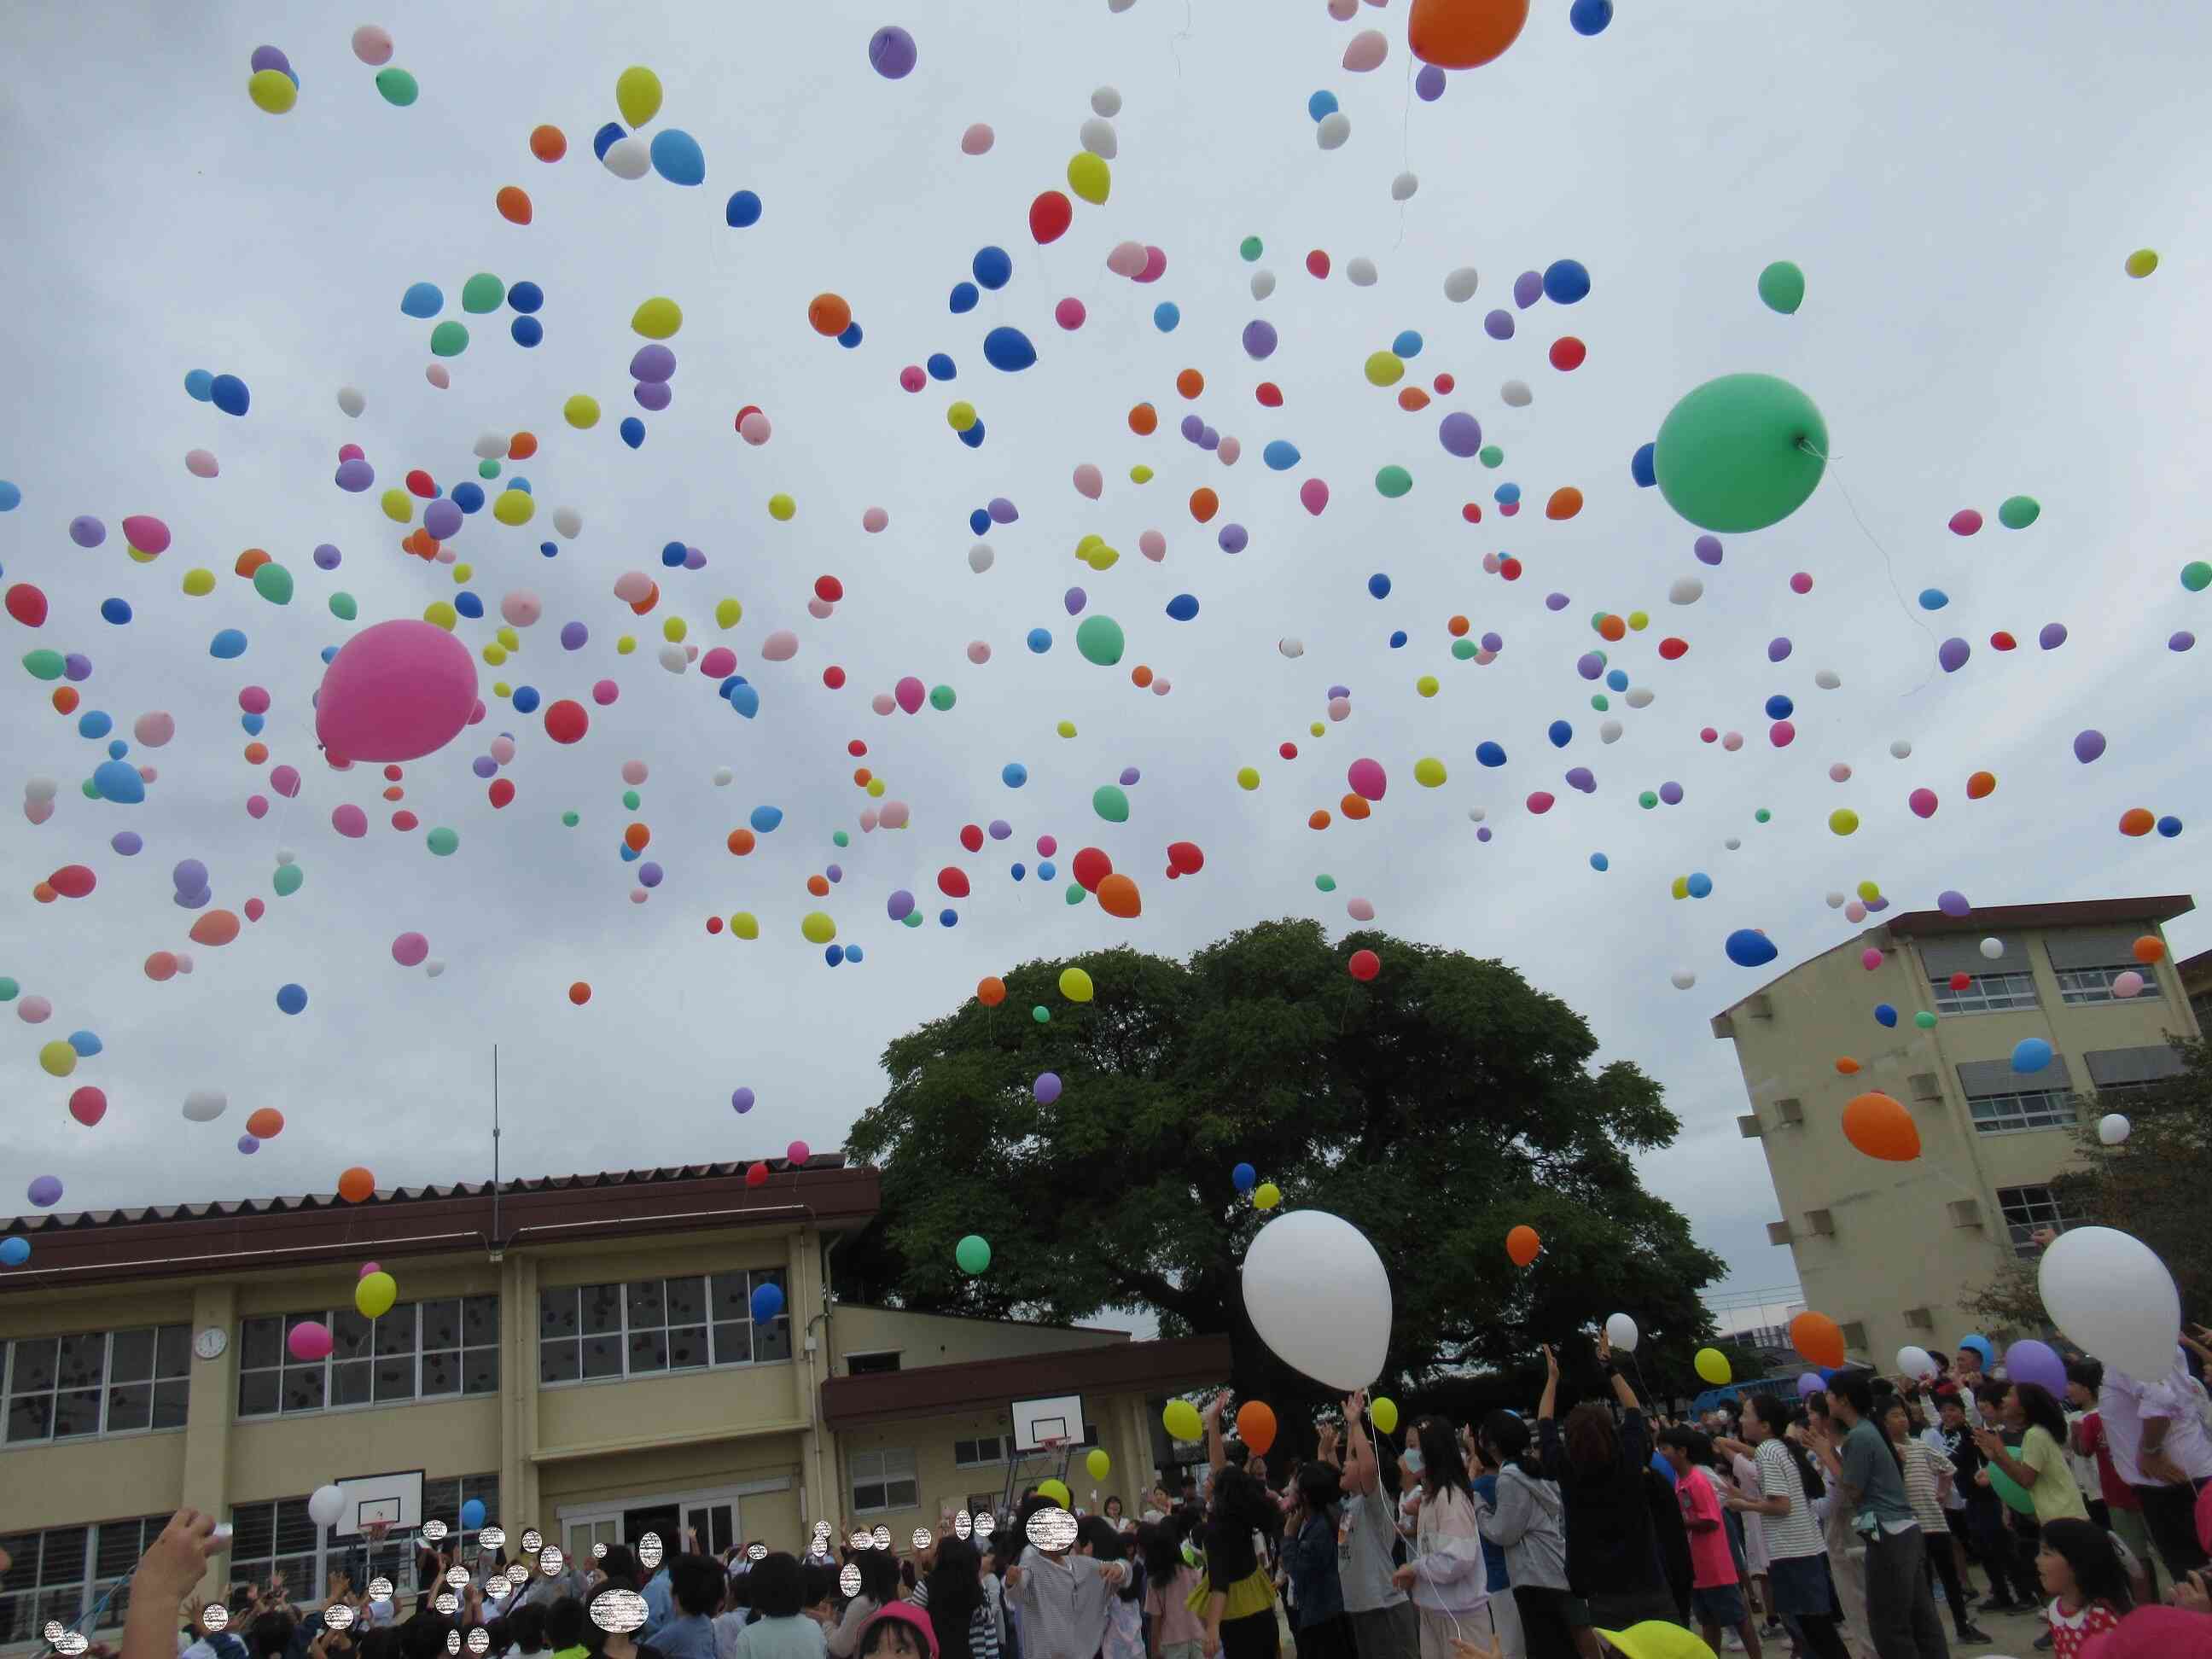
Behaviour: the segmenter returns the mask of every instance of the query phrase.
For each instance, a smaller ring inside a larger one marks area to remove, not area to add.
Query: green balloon
[[[466,349],[470,337],[466,326],[454,319],[447,319],[436,325],[431,334],[429,344],[434,356],[443,357],[457,356]]]
[[[957,695],[953,689],[946,684],[940,684],[933,688],[929,694],[929,701],[933,708],[940,712],[947,711],[953,708],[957,701]]]
[[[1998,512],[1999,520],[2004,527],[2015,530],[2027,528],[2038,520],[2041,510],[2039,503],[2034,498],[2022,495],[2008,498],[2000,506]]]
[[[904,925],[910,928],[917,928],[922,926],[921,913],[918,908],[908,913],[904,921]]]
[[[1332,875],[1325,873],[1316,876],[1316,885],[1318,890],[1325,893],[1335,890],[1337,885]]]
[[[100,799],[100,791],[94,781],[88,777],[81,782],[81,793],[88,799]]]
[[[1263,245],[1261,239],[1255,235],[1249,235],[1241,241],[1239,250],[1242,258],[1246,262],[1255,262],[1261,256],[1263,251]]]
[[[1085,897],[1085,890],[1079,883],[1071,881],[1066,887],[1065,896],[1066,904],[1071,907],[1081,904]]]
[[[1129,804],[1125,791],[1115,785],[1103,785],[1094,791],[1092,804],[1097,816],[1106,821],[1117,823],[1126,823],[1129,816]]]
[[[1639,806],[1646,810],[1654,809],[1658,803],[1658,798],[1655,791],[1646,790],[1640,793],[1638,799]]]
[[[64,659],[63,654],[52,649],[40,648],[27,653],[22,659],[22,665],[33,678],[42,681],[52,681],[59,678],[64,672]]]
[[[303,884],[304,875],[301,867],[295,864],[278,866],[273,873],[272,883],[273,889],[279,896],[288,896],[296,892]]]
[[[258,593],[270,603],[281,605],[289,604],[294,596],[295,581],[288,568],[271,561],[257,568],[252,577],[253,585]]]
[[[485,459],[479,462],[478,471],[479,477],[487,480],[494,479],[499,477],[501,470],[500,463],[494,459]]]
[[[1805,291],[1805,279],[1801,269],[1790,261],[1777,261],[1765,267],[1758,278],[1758,292],[1762,301],[1771,310],[1785,315],[1795,313],[1802,303]]]
[[[833,844],[841,848],[848,848],[850,844],[849,833],[842,830],[838,830],[832,834]]]
[[[20,993],[20,983],[13,977],[0,975],[0,1003],[12,1001]]]
[[[1033,1006],[1032,1015],[1034,1022],[1041,1024],[1049,1023],[1050,1018],[1049,1009],[1042,1005]]]
[[[1076,642],[1079,653],[1088,661],[1097,665],[1109,666],[1117,664],[1122,657],[1125,647],[1125,637],[1121,626],[1110,617],[1101,614],[1094,614],[1085,618],[1077,629]]]
[[[357,617],[357,604],[353,595],[343,591],[332,592],[328,603],[331,612],[339,619],[350,622]]]
[[[475,314],[485,314],[497,310],[506,301],[506,286],[497,276],[480,271],[468,278],[462,290],[461,301],[464,311]]]
[[[412,105],[419,95],[419,86],[415,77],[403,68],[387,67],[379,71],[374,79],[378,90],[388,103],[395,106],[404,107]]]
[[[971,1234],[960,1239],[956,1247],[956,1261],[961,1270],[971,1275],[981,1273],[988,1268],[991,1259],[991,1249],[987,1241],[979,1236]]]
[[[2034,1511],[2033,1501],[2028,1493],[1993,1462],[1986,1466],[1991,1486],[2009,1507],[2020,1513],[2032,1515]]]
[[[1927,1011],[1921,1011],[1915,1013],[1914,1022],[1917,1028],[1925,1030],[1933,1029],[1936,1024],[1936,1017],[1933,1012]]]
[[[1407,494],[1413,487],[1413,480],[1409,472],[1403,466],[1390,465],[1381,468],[1376,476],[1376,488],[1385,498],[1396,499]]]
[[[1771,811],[1768,809],[1762,807],[1754,811],[1754,821],[1762,824],[1770,822],[1771,817]]]
[[[1483,446],[1477,454],[1484,467],[1494,469],[1502,465],[1505,454],[1501,447],[1494,444]]]
[[[439,827],[429,831],[426,839],[429,852],[441,857],[449,855],[458,849],[459,839],[457,832],[448,827]]]
[[[1454,640],[1451,648],[1452,654],[1455,659],[1465,661],[1477,655],[1478,647],[1473,640],[1464,635]]]
[[[572,809],[562,812],[561,820],[564,826],[573,828],[580,823],[580,814]]]
[[[1610,708],[1609,697],[1604,693],[1593,694],[1590,700],[1591,707],[1598,712],[1605,712]]]
[[[2195,561],[2184,567],[2181,574],[2181,581],[2185,589],[2192,592],[2202,592],[2209,586],[2212,586],[2212,562]],[[50,674],[40,678],[52,678]]]
[[[623,804],[626,810],[635,811],[640,807],[641,798],[634,788],[624,791],[622,799]]]
[[[1825,470],[1829,435],[1819,411],[1802,392],[1775,376],[1739,373],[1710,380],[1683,396],[1665,417],[1656,441],[1654,467],[1662,495],[1678,514],[1699,528],[1717,532],[1748,532],[1770,526],[1793,514],[1814,492]]]

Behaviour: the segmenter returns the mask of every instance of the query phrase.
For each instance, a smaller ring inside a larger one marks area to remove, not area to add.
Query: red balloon
[[[1565,372],[1577,368],[1586,359],[1587,349],[1584,343],[1577,337],[1565,336],[1554,341],[1549,350],[1549,360],[1553,368]]]
[[[1657,652],[1663,660],[1677,660],[1685,654],[1689,647],[1686,641],[1678,637],[1670,636],[1662,640]]]
[[[97,1125],[104,1116],[107,1109],[107,1102],[104,1092],[96,1086],[84,1085],[76,1090],[70,1097],[69,1109],[72,1116],[80,1123],[87,1127]]]
[[[970,853],[980,852],[982,844],[983,832],[980,827],[971,823],[963,827],[959,834],[960,843]]]
[[[1330,260],[1325,251],[1316,249],[1309,252],[1305,261],[1306,268],[1311,275],[1319,279],[1326,279],[1330,271]]]
[[[434,482],[428,472],[416,468],[407,472],[405,482],[410,492],[419,498],[428,499],[435,497],[438,493]]]
[[[258,922],[265,913],[265,905],[259,897],[256,896],[246,900],[241,908],[248,922]]]
[[[1370,950],[1362,949],[1353,953],[1347,963],[1348,971],[1354,979],[1364,982],[1372,981],[1379,974],[1381,964],[1379,957]]]
[[[745,1178],[748,1188],[757,1188],[765,1184],[769,1176],[769,1170],[764,1162],[756,1162],[747,1169]]]
[[[1993,649],[2002,652],[2009,652],[2016,647],[2017,641],[2014,635],[2008,631],[1999,630],[1991,635],[1990,642]]]
[[[969,895],[970,888],[969,878],[959,867],[948,866],[939,871],[937,880],[940,891],[949,897],[963,898]]]
[[[558,744],[568,744],[579,741],[586,734],[589,726],[588,714],[580,703],[569,699],[562,699],[548,706],[544,717],[544,727],[548,736]]]
[[[1100,849],[1088,846],[1077,853],[1072,861],[1071,872],[1074,878],[1086,891],[1096,892],[1100,882],[1114,870],[1110,858]]]
[[[836,603],[845,596],[841,580],[834,575],[825,574],[817,578],[814,585],[814,592],[817,597],[827,603]]]
[[[1523,573],[1523,565],[1518,558],[1509,555],[1500,559],[1499,573],[1503,579],[1510,581],[1518,580]]]
[[[710,934],[720,934],[724,929],[723,919],[718,915],[712,915],[706,919],[706,930]]]
[[[47,878],[48,884],[63,897],[81,898],[91,893],[96,884],[96,878],[91,868],[80,865],[70,865],[59,867]]]
[[[1540,790],[1531,793],[1527,798],[1527,808],[1532,814],[1540,815],[1548,812],[1555,803],[1555,799],[1550,793]]]
[[[1468,502],[1462,505],[1462,514],[1464,520],[1469,523],[1478,523],[1481,521],[1482,513],[1479,503]]]
[[[1167,849],[1170,869],[1179,875],[1194,873],[1203,868],[1205,859],[1204,852],[1194,843],[1185,841],[1170,843]]]
[[[1040,245],[1048,244],[1059,239],[1071,226],[1073,210],[1069,198],[1060,191],[1049,190],[1038,194],[1030,207],[1030,227],[1034,240]]]
[[[515,786],[510,779],[501,777],[494,780],[488,791],[489,802],[495,809],[503,808],[515,799]]]
[[[9,587],[5,595],[5,607],[10,617],[23,626],[35,628],[42,625],[47,616],[47,600],[40,588],[23,583],[17,583]]]
[[[1273,381],[1262,381],[1255,389],[1255,398],[1261,405],[1271,408],[1281,407],[1284,400],[1280,389]]]

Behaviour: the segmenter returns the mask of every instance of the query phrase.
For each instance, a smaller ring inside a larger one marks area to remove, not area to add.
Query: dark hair
[[[864,1630],[858,1652],[862,1656],[872,1655],[885,1644],[887,1634],[895,1627],[903,1632],[920,1652],[928,1655],[928,1643],[907,1619],[896,1615],[888,1617],[871,1615]]]
[[[1702,1431],[1685,1426],[1673,1426],[1662,1431],[1658,1437],[1660,1444],[1680,1449],[1691,1465],[1701,1468],[1711,1466],[1715,1462],[1711,1437]]]
[[[1746,1403],[1750,1413],[1756,1415],[1771,1437],[1784,1448],[1785,1453],[1796,1467],[1808,1501],[1821,1496],[1826,1490],[1823,1474],[1802,1446],[1787,1437],[1785,1431],[1793,1419],[1781,1399],[1771,1393],[1759,1393],[1748,1397]]]
[[[1078,1522],[1078,1540],[1090,1546],[1094,1558],[1102,1562],[1119,1562],[1130,1559],[1133,1545],[1111,1522],[1100,1516],[1085,1516]],[[1146,1588],[1140,1565],[1133,1563],[1119,1586],[1119,1598],[1124,1601],[1138,1600]]]
[[[380,1626],[369,1630],[355,1646],[358,1659],[398,1659],[401,1652],[401,1638],[399,1631],[392,1626]]]
[[[556,1650],[565,1650],[582,1644],[588,1623],[586,1611],[581,1601],[574,1596],[562,1595],[552,1602],[545,1615],[544,1634],[548,1646]]]
[[[1122,1500],[1119,1494],[1109,1494],[1104,1501],[1104,1512],[1110,1516],[1115,1511],[1124,1508]]]
[[[741,1579],[751,1607],[766,1618],[786,1618],[799,1615],[804,1605],[805,1576],[798,1559],[787,1552],[775,1552],[755,1562]]]
[[[912,1558],[902,1558],[899,1562],[899,1578],[902,1588],[910,1593],[916,1586],[919,1581],[915,1565]]]
[[[694,1554],[678,1555],[670,1565],[670,1586],[675,1602],[685,1614],[694,1616],[711,1615],[720,1609],[727,1585],[727,1577],[719,1563],[708,1557]]]
[[[248,1628],[247,1644],[251,1651],[262,1659],[280,1659],[289,1648],[297,1623],[288,1611],[279,1608],[265,1612],[256,1617]]]
[[[2027,1382],[2017,1382],[2010,1385],[2029,1425],[2045,1428],[2063,1450],[2068,1441],[2068,1432],[2063,1411],[2048,1389],[2039,1384]]]
[[[809,1561],[801,1564],[799,1595],[801,1608],[818,1606],[837,1595],[839,1571],[823,1562]],[[755,1565],[751,1572],[756,1573],[775,1557],[771,1555]],[[759,1592],[756,1590],[756,1607],[762,1605],[757,1599]]]
[[[1054,1501],[1032,1491],[1021,1502],[1016,1512],[1013,1527],[1015,1552],[1018,1554],[1023,1542],[1028,1536],[1029,1524],[1034,1516],[1042,1510],[1060,1507]]]
[[[860,1553],[856,1560],[860,1579],[860,1595],[867,1597],[880,1607],[897,1599],[901,1583],[896,1559],[890,1550],[872,1548]]]
[[[1318,1515],[1331,1515],[1342,1500],[1343,1493],[1340,1472],[1331,1465],[1316,1462],[1302,1464],[1296,1482],[1297,1492],[1310,1510]]]
[[[642,1575],[635,1553],[626,1545],[614,1544],[609,1546],[604,1556],[598,1564],[609,1580],[622,1579],[629,1581],[634,1588],[641,1583],[647,1575]]]
[[[1826,1382],[1826,1390],[1832,1398],[1840,1398],[1851,1407],[1859,1418],[1871,1416],[1873,1409],[1873,1393],[1870,1378],[1864,1372],[1854,1370],[1838,1371]]]
[[[1181,1528],[1176,1522],[1166,1521],[1158,1523],[1140,1523],[1136,1533],[1137,1546],[1152,1581],[1165,1589],[1184,1565],[1181,1553]]]
[[[1532,1480],[1544,1479],[1539,1461],[1530,1450],[1531,1435],[1525,1421],[1510,1410],[1492,1409],[1483,1419],[1477,1443],[1486,1448],[1500,1466],[1513,1463]]]
[[[969,1633],[973,1615],[984,1601],[980,1579],[981,1555],[973,1541],[952,1537],[939,1540],[935,1562],[927,1577],[926,1613],[937,1638],[940,1659],[967,1659],[971,1651]]]
[[[2042,1523],[2040,1545],[2066,1559],[2084,1602],[2101,1601],[2124,1615],[2134,1605],[2127,1575],[2107,1534],[2087,1521],[2063,1517]]]
[[[512,1644],[511,1627],[507,1620],[504,1615],[491,1618],[484,1626],[488,1636],[487,1652],[504,1655]]]
[[[2105,1369],[2101,1361],[2093,1356],[2082,1355],[2066,1362],[2066,1372],[2069,1382],[2081,1385],[2094,1392],[2101,1389]]]
[[[526,1603],[514,1608],[507,1617],[507,1632],[512,1643],[526,1653],[537,1653],[545,1647],[547,1615],[544,1606],[537,1603]]]
[[[1568,1460],[1578,1474],[1595,1474],[1612,1470],[1620,1459],[1620,1438],[1610,1413],[1603,1407],[1588,1401],[1572,1407],[1561,1431]]]
[[[1437,1492],[1456,1489],[1472,1504],[1474,1497],[1472,1486],[1454,1428],[1445,1418],[1432,1415],[1420,1418],[1413,1427],[1423,1460],[1421,1475],[1425,1486],[1432,1486]]]
[[[457,1628],[455,1621],[448,1616],[431,1612],[415,1615],[404,1622],[401,1628],[401,1651],[405,1659],[439,1659],[447,1655],[447,1636]]]
[[[2008,1384],[1988,1378],[1984,1373],[1984,1380],[1976,1384],[1972,1391],[1976,1401],[1982,1405],[1994,1409],[2001,1407],[2008,1390]]]

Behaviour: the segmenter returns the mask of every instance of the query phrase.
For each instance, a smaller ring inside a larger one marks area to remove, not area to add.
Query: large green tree
[[[1246,1320],[1238,1279],[1243,1250],[1267,1218],[1235,1189],[1232,1169],[1243,1161],[1281,1189],[1283,1206],[1328,1209],[1371,1239],[1392,1279],[1395,1311],[1385,1378],[1408,1387],[1455,1370],[1515,1369],[1550,1340],[1620,1310],[1647,1333],[1642,1361],[1655,1386],[1677,1386],[1711,1322],[1697,1294],[1721,1264],[1692,1241],[1686,1218],[1639,1185],[1634,1154],[1668,1144],[1680,1127],[1654,1082],[1626,1060],[1594,1066],[1596,1042],[1583,1017],[1501,963],[1365,932],[1332,945],[1316,922],[1285,920],[1250,927],[1197,951],[1186,964],[1127,949],[1020,966],[995,1008],[975,998],[888,1046],[889,1093],[853,1127],[848,1146],[883,1170],[882,1222],[838,1258],[838,1281],[848,1291],[919,1307],[1077,1322],[1110,1308],[1155,1310],[1164,1332],[1229,1333],[1238,1392],[1287,1404],[1322,1394],[1271,1356]],[[1544,1254],[1526,1271],[1508,1261],[1505,1234],[1524,1222],[1542,1236]],[[972,1231],[992,1244],[989,1271],[970,1279],[955,1267],[955,1243]],[[1091,975],[1095,1000],[1070,1002],[1057,983],[1069,964]],[[1362,946],[1379,953],[1382,971],[1368,983],[1350,977],[1346,958]],[[1040,1104],[1033,1085],[1048,1071],[1063,1082],[1057,1101]]]

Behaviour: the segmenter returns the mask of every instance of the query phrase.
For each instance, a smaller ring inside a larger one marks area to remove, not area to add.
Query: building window
[[[2047,1228],[2061,1234],[2083,1223],[2084,1218],[2062,1204],[2047,1185],[1996,1189],[1998,1200],[2014,1252],[2021,1257],[2032,1257],[2038,1253],[2033,1238],[2037,1231]]]
[[[890,1350],[850,1353],[846,1358],[848,1376],[858,1376],[896,1373],[901,1370],[901,1350]]]
[[[919,1497],[914,1453],[910,1450],[882,1449],[853,1452],[849,1458],[852,1508],[855,1515],[918,1507]]]
[[[542,1290],[539,1296],[540,1383],[544,1385],[789,1360],[792,1335],[787,1311],[764,1323],[752,1319],[751,1296],[763,1285],[784,1285],[784,1273],[780,1268]]]
[[[1005,1437],[994,1435],[971,1439],[957,1439],[955,1443],[955,1462],[959,1466],[985,1466],[1000,1463],[1006,1460]]]
[[[185,1421],[191,1329],[185,1324],[50,1337],[19,1339],[3,1345],[7,1405],[5,1441],[12,1444],[182,1427]]]
[[[0,1535],[0,1547],[13,1562],[0,1586],[0,1645],[37,1639],[50,1620],[74,1627],[90,1613],[87,1630],[119,1628],[127,1612],[130,1577],[143,1552],[160,1535],[169,1517],[160,1516]]]
[[[358,1547],[365,1558],[357,1561],[356,1591],[365,1593],[367,1581],[380,1574],[393,1581],[396,1601],[404,1602],[422,1588],[415,1574],[419,1540],[394,1538],[370,1554],[364,1538],[341,1538],[314,1525],[302,1496],[234,1507],[230,1577],[261,1584],[281,1574],[290,1601],[318,1601],[324,1596],[329,1571],[348,1562]],[[499,1481],[495,1473],[424,1480],[422,1516],[446,1522],[464,1559],[475,1553],[477,1534],[459,1528],[462,1504],[473,1498],[484,1504],[484,1524],[499,1523]],[[167,1517],[155,1518],[147,1541],[158,1535]]]
[[[2033,973],[2024,971],[1986,974],[1973,976],[1964,989],[1954,990],[1949,978],[1936,979],[1932,986],[1936,1012],[1944,1015],[2035,1008],[2038,1005]]]
[[[2154,969],[2132,961],[2106,965],[2055,969],[2055,977],[2062,994],[2062,1001],[2068,1005],[2104,1003],[2127,1000],[2117,998],[2112,989],[2112,981],[2125,972],[2138,975],[2142,988],[2132,1000],[2159,1000],[2161,995]]]
[[[2064,1091],[2039,1091],[1969,1097],[1968,1104],[1977,1132],[1992,1133],[2073,1126],[2079,1119],[2071,1095]]]
[[[353,1309],[245,1319],[239,1351],[238,1415],[242,1418],[410,1402],[417,1400],[498,1393],[498,1298],[492,1295],[400,1304],[373,1321]],[[293,1357],[288,1346],[292,1329],[310,1322],[325,1323],[331,1336],[331,1352],[325,1358],[304,1362]]]

